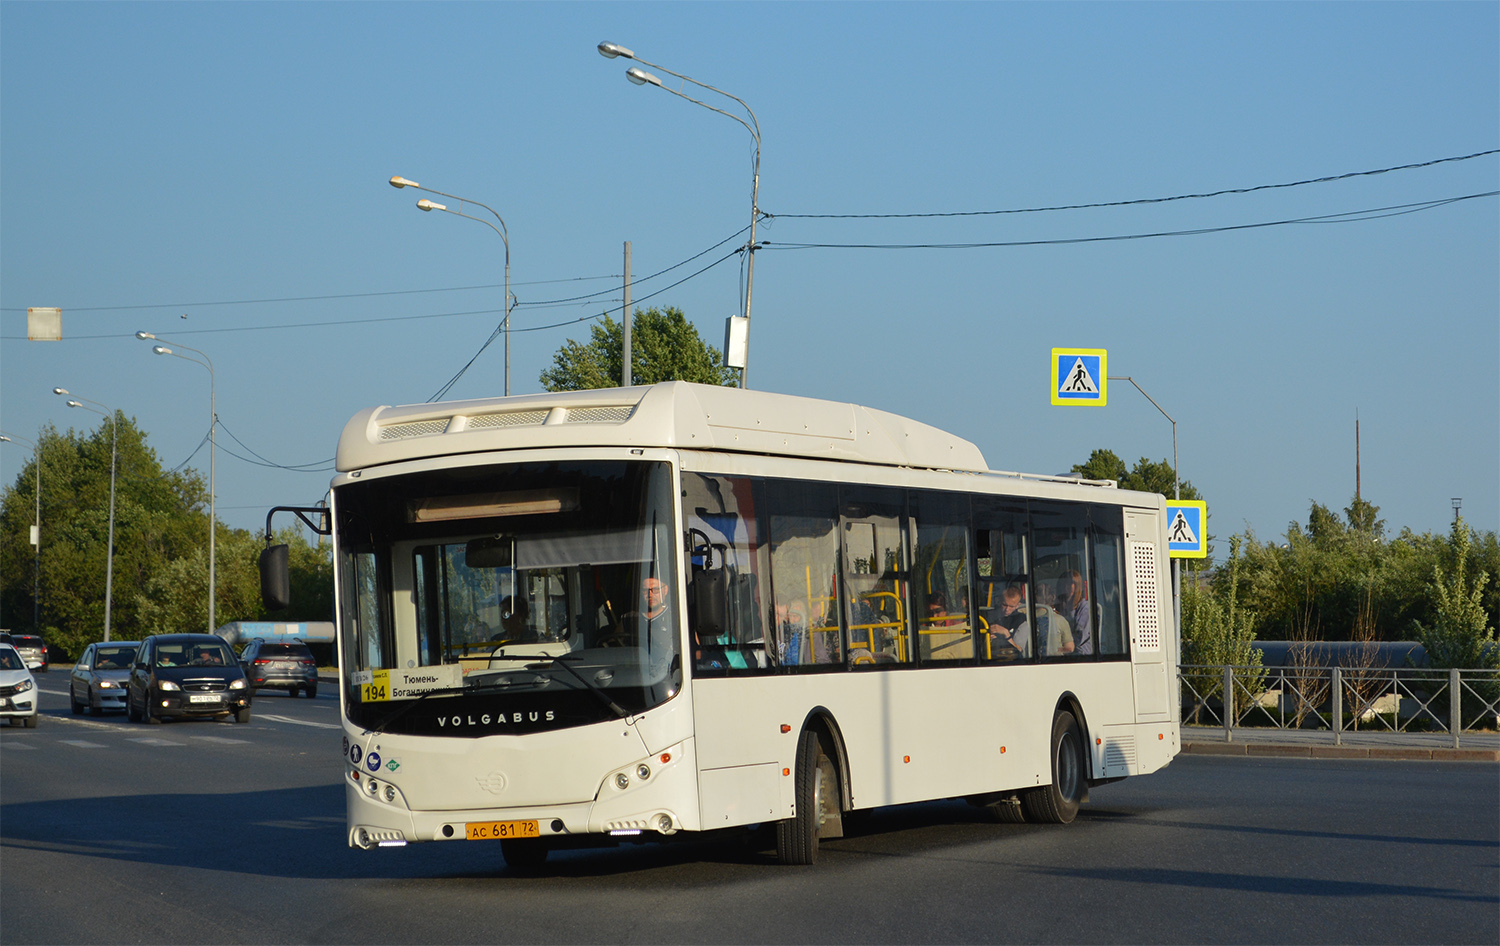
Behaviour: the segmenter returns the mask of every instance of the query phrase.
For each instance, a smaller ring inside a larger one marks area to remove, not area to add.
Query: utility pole
[[[632,337],[631,288],[631,241],[624,241],[624,266],[622,336],[622,387],[632,387]]]

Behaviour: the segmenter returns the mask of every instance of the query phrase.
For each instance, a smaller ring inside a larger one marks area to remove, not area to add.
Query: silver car
[[[129,676],[132,662],[139,645],[137,641],[112,641],[92,644],[87,647],[74,666],[70,679],[70,701],[73,714],[81,714],[87,709],[92,715],[101,716],[107,710],[125,711]]]
[[[14,647],[9,644],[0,644],[0,718],[8,719],[11,725],[20,724],[28,728],[35,728],[38,720],[39,696],[34,679],[24,660]]]

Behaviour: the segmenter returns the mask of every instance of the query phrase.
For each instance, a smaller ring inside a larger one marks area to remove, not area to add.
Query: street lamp
[[[510,249],[508,239],[508,229],[503,219],[494,209],[482,203],[431,189],[398,175],[390,178],[389,184],[398,189],[409,187],[446,197],[460,202],[473,204],[490,212],[500,224],[498,228],[482,218],[472,216],[424,198],[418,201],[416,206],[425,212],[437,210],[474,220],[490,227],[501,237],[505,250],[505,280],[502,328],[504,335],[505,366],[504,371],[504,395],[509,396],[511,392],[509,375],[511,362],[509,317],[512,307],[510,288]]]
[[[68,407],[84,409],[110,418],[112,431],[112,443],[109,521],[106,578],[106,594],[104,618],[104,641],[109,642],[111,637],[112,583],[112,571],[114,547],[117,452],[117,412],[102,403],[70,394],[68,390],[57,386],[52,392],[57,395],[73,398],[66,402]],[[84,404],[85,401],[96,406],[90,408]]]
[[[210,444],[211,448],[210,471],[209,574],[208,609],[208,632],[213,634],[216,629],[216,481],[216,431],[217,425],[215,372],[210,358],[203,351],[175,342],[167,343],[197,354],[201,359],[182,354],[165,345],[157,345],[152,348],[154,354],[178,357],[204,367],[210,373],[211,410]],[[145,331],[137,331],[136,337],[142,340],[167,341]]]
[[[753,288],[754,254],[756,247],[756,227],[759,215],[758,204],[758,188],[761,142],[761,136],[758,121],[749,106],[740,98],[730,93],[641,58],[628,48],[609,42],[600,42],[596,49],[607,59],[626,58],[660,70],[680,79],[734,100],[745,110],[750,119],[748,123],[739,116],[696,99],[679,90],[665,86],[658,77],[635,66],[630,67],[625,75],[632,84],[656,86],[682,98],[737,121],[751,133],[755,146],[753,168],[751,217],[744,307],[744,319],[747,333],[750,316]],[[741,389],[747,386],[748,342],[747,338],[743,365],[739,367]]]
[[[40,493],[41,493],[39,444],[19,436],[0,434],[0,442],[11,442],[20,441],[32,445],[36,470],[35,501],[35,524],[36,534],[34,542],[34,623],[35,633],[40,635],[39,603],[40,599],[39,583],[40,567]]]

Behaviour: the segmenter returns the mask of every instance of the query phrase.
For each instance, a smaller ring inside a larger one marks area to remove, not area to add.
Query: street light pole
[[[1178,468],[1177,424],[1175,420],[1130,376],[1110,376],[1108,380],[1124,380],[1129,382],[1168,419],[1172,426],[1174,486],[1173,499],[1180,499],[1180,480]],[[1174,610],[1174,624],[1176,628],[1178,660],[1181,659],[1181,576],[1180,560],[1173,558],[1170,563]],[[1206,533],[1207,524],[1205,520],[1203,527]],[[1204,538],[1205,546],[1207,540],[1205,534]]]
[[[117,463],[117,411],[99,402],[77,396],[71,396],[69,391],[60,387],[52,389],[54,394],[73,397],[66,404],[71,408],[81,408],[103,416],[108,416],[111,422],[112,440],[110,495],[104,623],[104,641],[109,642],[111,637],[112,585],[112,570],[114,549],[116,477]],[[85,401],[105,410],[100,410],[84,405]]]
[[[490,212],[500,224],[498,228],[482,218],[472,216],[425,199],[418,201],[417,207],[425,212],[439,210],[482,223],[494,230],[502,239],[505,251],[504,291],[502,328],[504,336],[505,367],[504,372],[504,395],[510,397],[510,370],[511,364],[509,319],[512,308],[512,299],[510,289],[510,249],[508,239],[508,229],[502,217],[492,208],[480,202],[431,189],[398,175],[391,178],[389,184],[398,189],[409,187],[459,201],[461,207],[463,203],[473,204]]]
[[[41,635],[39,611],[40,593],[39,581],[40,571],[40,541],[41,537],[40,506],[41,483],[40,474],[40,458],[39,443],[17,436],[0,434],[0,442],[13,442],[18,440],[30,444],[33,448],[36,481],[35,488],[35,517],[36,539],[34,546],[34,633]]]
[[[665,86],[659,78],[637,67],[632,67],[626,71],[627,78],[636,85],[653,85],[696,104],[730,118],[741,124],[752,136],[755,147],[753,166],[751,219],[749,241],[747,245],[747,263],[744,317],[748,328],[751,310],[757,222],[759,217],[758,202],[758,189],[761,146],[761,135],[757,118],[746,102],[735,95],[639,57],[632,50],[611,42],[601,42],[596,46],[600,54],[609,59],[626,58],[660,70],[684,81],[732,99],[742,107],[751,120],[747,122],[738,116],[692,97],[679,90]],[[747,338],[745,358],[746,364],[740,368],[740,388],[746,388],[748,373],[748,342]]]
[[[179,353],[166,345],[155,345],[152,350],[156,355],[171,355],[204,367],[209,372],[211,393],[210,466],[209,564],[208,619],[208,634],[216,631],[216,430],[217,426],[215,373],[211,360],[207,354],[195,348],[160,338],[151,333],[139,331],[135,335],[138,339],[161,341],[195,353],[203,360]]]

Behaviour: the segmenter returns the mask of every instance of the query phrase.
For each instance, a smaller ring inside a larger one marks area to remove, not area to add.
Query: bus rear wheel
[[[795,776],[796,814],[776,824],[777,860],[786,865],[811,865],[816,863],[820,836],[841,836],[839,791],[833,762],[824,751],[818,733],[805,729],[799,738]]]
[[[1028,790],[1022,797],[1028,821],[1069,824],[1074,820],[1082,799],[1085,781],[1081,732],[1072,713],[1064,710],[1058,712],[1054,719],[1051,736],[1051,784]]]

